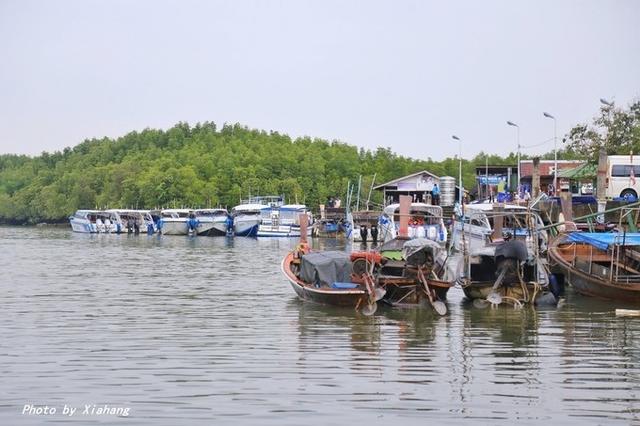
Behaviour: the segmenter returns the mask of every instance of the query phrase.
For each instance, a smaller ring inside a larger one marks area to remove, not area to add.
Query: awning
[[[558,178],[564,178],[574,180],[591,179],[595,179],[597,176],[597,164],[585,163],[575,168],[562,170],[558,171]]]
[[[567,241],[579,243],[586,243],[602,250],[607,250],[612,244],[628,246],[640,246],[640,233],[600,233],[578,232],[574,232],[570,234],[569,233]]]

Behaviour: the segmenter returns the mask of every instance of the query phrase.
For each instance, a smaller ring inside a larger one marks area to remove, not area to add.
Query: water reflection
[[[94,235],[73,234],[63,228],[0,228],[0,263],[2,270],[0,309],[0,393],[4,396],[0,409],[0,424],[36,424],[65,422],[60,416],[50,419],[21,417],[18,413],[25,401],[48,403],[108,403],[131,406],[130,424],[226,424],[234,422],[259,425],[352,423],[383,424],[465,423],[482,424],[630,424],[640,421],[640,323],[637,318],[617,318],[613,309],[624,306],[581,297],[568,290],[565,304],[557,308],[479,309],[466,302],[459,287],[448,292],[449,315],[440,318],[429,309],[394,309],[382,307],[370,318],[349,309],[332,308],[299,301],[279,271],[281,257],[297,243],[294,239],[200,238]],[[315,248],[346,249],[343,240],[313,240]],[[97,419],[114,425],[124,419]]]

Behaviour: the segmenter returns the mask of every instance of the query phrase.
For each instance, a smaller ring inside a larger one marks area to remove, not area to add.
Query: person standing
[[[431,193],[432,197],[433,205],[439,205],[440,201],[440,190],[437,183],[434,183]]]

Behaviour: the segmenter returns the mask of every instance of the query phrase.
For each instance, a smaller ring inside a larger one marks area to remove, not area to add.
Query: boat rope
[[[514,308],[522,308],[523,306],[522,302],[516,298],[515,297],[507,296],[502,296],[502,299],[505,300],[510,300],[514,302]]]
[[[517,266],[517,271],[518,279],[520,283],[523,293],[523,298],[524,303],[529,303],[529,292],[527,286],[528,285],[524,282],[520,265]]]

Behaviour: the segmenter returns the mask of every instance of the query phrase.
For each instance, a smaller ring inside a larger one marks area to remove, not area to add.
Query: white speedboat
[[[118,215],[112,212],[96,210],[77,210],[74,215],[69,217],[69,220],[73,231],[83,233],[114,233],[121,231]]]
[[[166,209],[161,211],[161,217],[158,226],[162,234],[167,235],[187,235],[191,232],[195,232],[196,222],[195,217],[191,209]]]
[[[408,233],[408,238],[426,238],[439,243],[445,245],[448,237],[448,233],[444,224],[442,207],[428,204],[415,202],[411,204],[409,212]],[[396,203],[385,207],[378,223],[379,233],[379,240],[386,242],[392,240],[398,236],[400,218],[400,205]]]
[[[464,205],[464,215],[462,220],[456,220],[453,227],[452,244],[458,251],[462,251],[463,233],[464,235],[464,244],[471,250],[483,247],[497,239],[501,239],[502,235],[494,235],[495,225],[494,221],[495,217],[499,217],[502,223],[501,232],[515,239],[539,239],[540,250],[545,251],[548,244],[548,237],[546,231],[536,231],[544,226],[543,221],[536,212],[523,206],[508,204],[478,203]]]
[[[226,209],[219,208],[217,209],[201,209],[193,211],[196,221],[196,226],[195,231],[198,236],[226,236],[229,228],[229,215]]]
[[[153,234],[157,230],[153,218],[148,210],[111,209],[106,211],[117,215],[117,226],[121,229],[117,232],[137,233],[141,232],[149,234]]]
[[[309,224],[313,223],[311,214],[305,205],[294,204],[277,207],[263,207],[260,212],[262,223],[258,226],[257,237],[300,237],[300,225],[299,218],[300,214],[306,214],[309,218]],[[307,236],[311,236],[312,227],[308,226],[306,232]]]
[[[241,204],[232,208],[233,228],[233,232],[235,236],[256,236],[261,222],[261,209],[265,208],[265,205],[261,204],[249,203],[251,204]]]

